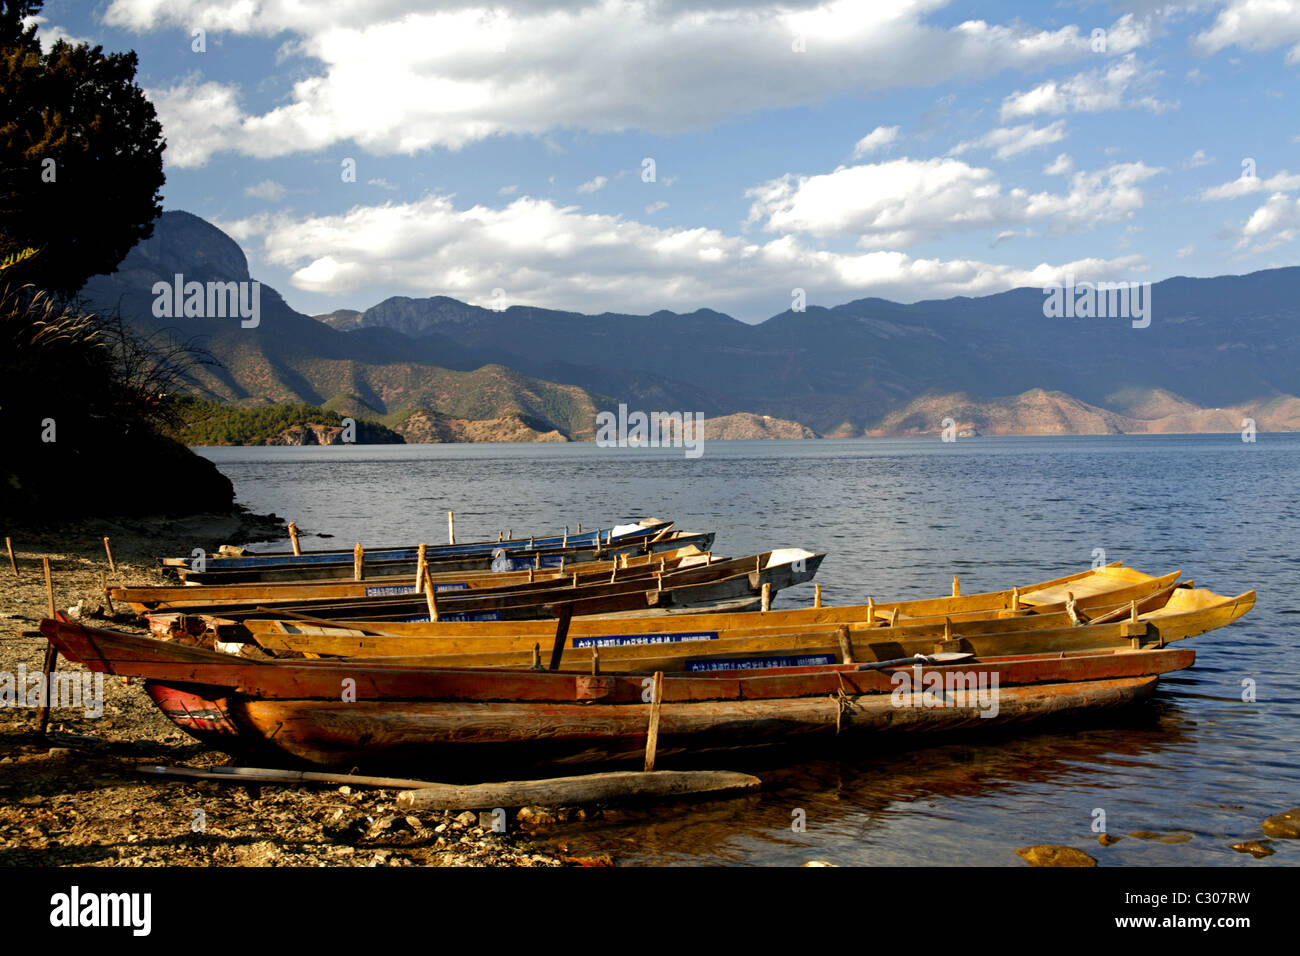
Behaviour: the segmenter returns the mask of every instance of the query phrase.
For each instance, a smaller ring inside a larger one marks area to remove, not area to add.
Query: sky
[[[594,313],[717,310],[751,323],[785,311],[797,300],[824,307],[872,296],[908,302],[1075,280],[1133,281],[1243,273],[1296,263],[1300,241],[1300,0],[1231,0],[1202,3],[997,3],[786,0],[776,4],[735,0],[427,2],[389,0],[50,0],[40,14],[40,35],[138,51],[140,83],[156,107],[166,135],[164,209],[184,209],[217,224],[245,248],[253,277],[277,288],[292,307],[309,314],[369,307],[392,295],[447,295],[482,306],[529,305]]]

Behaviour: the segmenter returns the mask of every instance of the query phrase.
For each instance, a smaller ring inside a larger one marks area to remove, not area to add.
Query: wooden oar
[[[860,671],[880,670],[922,664],[938,665],[954,663],[958,661],[973,658],[976,654],[969,652],[941,652],[929,655],[922,655],[861,664],[856,669]]]

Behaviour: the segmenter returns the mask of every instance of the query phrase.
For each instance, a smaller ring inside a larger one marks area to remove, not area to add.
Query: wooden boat
[[[1254,607],[1255,592],[1225,598],[1205,589],[1171,586],[1144,599],[1100,609],[1094,623],[1074,624],[1066,612],[958,622],[909,619],[893,627],[887,623],[736,628],[717,631],[682,630],[670,625],[636,634],[601,636],[567,636],[561,655],[568,667],[591,665],[602,673],[633,671],[694,672],[775,667],[797,659],[805,663],[864,662],[948,652],[973,653],[981,657],[1053,651],[1162,647],[1233,623]],[[553,651],[553,639],[507,638],[365,638],[333,648],[331,639],[293,633],[300,626],[279,621],[283,633],[259,635],[258,645],[281,655],[294,652],[314,657],[329,656],[330,650],[356,650],[353,659],[369,657],[388,664],[469,667],[526,667]]]
[[[629,540],[617,539],[612,545],[580,546],[511,550],[503,548],[475,555],[434,556],[427,561],[432,573],[537,571],[561,569],[575,563],[610,560],[621,556],[660,554],[693,546],[702,551],[711,551],[715,536],[713,532],[687,532],[671,530],[659,537]],[[252,583],[343,581],[355,579],[356,567],[351,560],[345,564],[282,564],[271,567],[245,568],[218,568],[168,567],[187,585],[228,585]],[[416,557],[375,560],[372,554],[363,554],[361,564],[362,579],[415,575]]]
[[[435,615],[426,596],[400,595],[298,603],[281,603],[270,609],[236,605],[187,609],[186,631],[194,620],[202,620],[226,641],[248,633],[243,623],[253,618],[281,615],[343,621],[358,619],[405,622],[436,619],[451,621],[510,621],[554,617],[556,605],[568,605],[576,616],[666,608],[701,607],[742,598],[758,601],[765,590],[772,597],[787,588],[813,579],[825,555],[792,548],[664,572],[654,571],[621,579],[612,571],[608,582],[571,584],[564,580],[536,582],[491,589],[445,591],[437,595]],[[152,631],[168,634],[179,626],[179,615],[151,613],[148,617]]]
[[[425,552],[429,558],[492,554],[496,550],[516,551],[566,547],[593,547],[648,538],[667,531],[673,524],[653,517],[614,527],[570,534],[567,530],[561,535],[428,546]],[[294,552],[252,552],[236,554],[217,554],[206,557],[207,564],[214,569],[263,568],[279,566],[326,565],[352,565],[353,550],[331,549]],[[375,560],[417,558],[418,545],[366,549]],[[162,566],[190,567],[192,557],[158,558]]]
[[[108,592],[115,604],[125,604],[138,613],[159,610],[194,609],[221,605],[272,606],[288,602],[357,598],[424,593],[416,584],[413,574],[366,578],[362,581],[336,580],[192,586],[174,585],[139,587],[111,587]],[[583,580],[608,579],[611,572],[632,577],[639,573],[648,575],[660,570],[677,570],[722,560],[693,546],[652,554],[621,555],[613,560],[568,563],[561,568],[538,570],[533,569],[501,572],[485,571],[441,571],[428,574],[436,590],[480,590],[537,582],[568,581],[576,574]]]
[[[907,601],[769,611],[762,614],[684,614],[673,618],[671,632],[742,636],[757,628],[873,627],[894,619],[923,624],[928,618],[941,624],[945,617],[957,622],[1064,613],[1068,596],[1074,595],[1076,613],[1085,613],[1148,597],[1174,584],[1180,572],[1156,577],[1116,564],[1005,591]],[[434,622],[358,621],[316,625],[269,614],[262,619],[245,620],[244,626],[253,641],[271,650],[293,650],[335,656],[368,656],[380,653],[403,655],[426,653],[422,639],[434,637],[464,640],[458,651],[489,648],[478,641],[497,637],[512,642],[494,647],[498,650],[529,648],[533,642],[549,642],[554,633],[554,624],[541,621],[495,622]],[[646,622],[595,615],[574,618],[568,632],[573,638],[618,635],[628,636],[629,642],[648,640]],[[228,634],[222,640],[243,639]]]
[[[251,746],[275,749],[281,756],[333,767],[419,759],[437,775],[449,767],[489,762],[498,773],[513,765],[625,762],[643,756],[652,719],[657,729],[657,758],[853,736],[978,729],[1051,716],[1062,717],[1131,704],[1153,693],[1158,675],[1192,665],[1195,653],[1181,649],[1134,649],[1006,656],[782,667],[756,673],[594,675],[557,670],[400,667],[361,661],[249,661],[198,648],[78,625],[61,618],[42,622],[41,630],[60,651],[94,671],[145,678],[150,696],[177,725],[209,744],[237,753]]]

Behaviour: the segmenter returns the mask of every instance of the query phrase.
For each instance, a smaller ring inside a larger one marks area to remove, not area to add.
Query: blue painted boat
[[[637,522],[572,534],[566,531],[561,535],[426,546],[426,558],[431,561],[452,557],[489,555],[502,550],[507,554],[555,548],[579,548],[628,543],[654,536],[670,528],[672,523],[648,517]],[[353,550],[329,550],[294,552],[265,552],[226,556],[210,554],[203,559],[207,570],[251,568],[267,568],[290,565],[297,566],[351,565],[354,559]],[[419,545],[366,549],[364,555],[367,562],[390,560],[416,560]],[[158,558],[160,566],[192,568],[195,559],[191,557]]]

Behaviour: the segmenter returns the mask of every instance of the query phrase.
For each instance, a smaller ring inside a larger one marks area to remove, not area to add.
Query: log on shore
[[[471,785],[435,785],[427,788],[406,790],[398,795],[397,804],[408,808],[442,810],[468,810],[526,806],[564,806],[618,800],[668,798],[692,795],[744,792],[758,790],[762,784],[758,777],[731,771],[661,771],[648,772],[605,772],[586,775],[524,781],[512,781]]]

